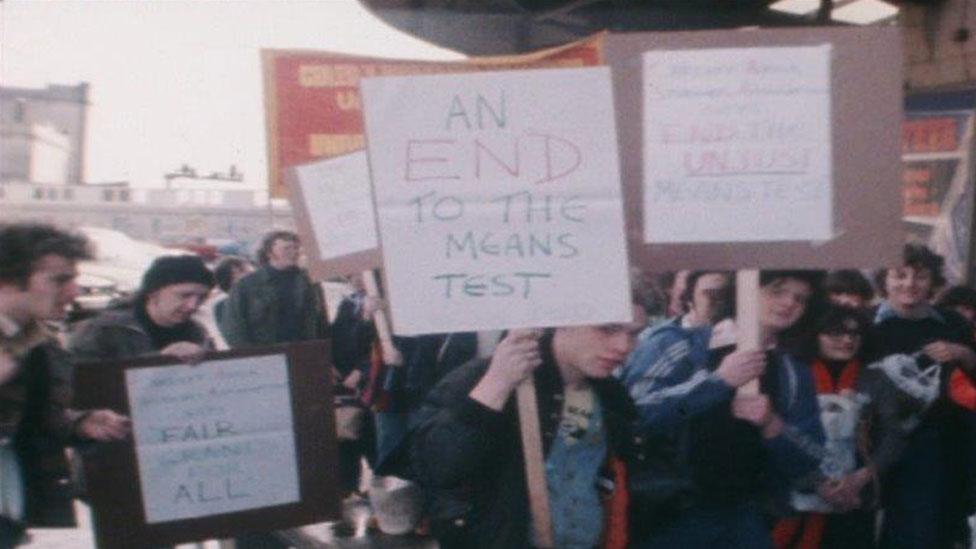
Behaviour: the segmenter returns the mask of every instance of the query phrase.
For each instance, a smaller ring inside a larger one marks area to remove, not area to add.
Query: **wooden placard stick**
[[[519,420],[530,507],[534,546],[542,548],[554,548],[553,532],[544,463],[541,430],[539,420],[537,400],[533,378],[531,376],[518,385],[516,390]]]
[[[392,347],[393,344],[391,332],[385,309],[381,307],[373,313],[373,319],[377,334],[381,342],[381,349]],[[382,299],[375,271],[371,269],[362,271],[362,276],[364,287],[368,296]],[[390,357],[384,357],[385,360]]]
[[[761,341],[759,315],[759,270],[739,270],[736,275],[736,312],[737,346],[739,350],[761,349]],[[759,380],[753,380],[738,388],[738,394],[750,395],[759,393]]]

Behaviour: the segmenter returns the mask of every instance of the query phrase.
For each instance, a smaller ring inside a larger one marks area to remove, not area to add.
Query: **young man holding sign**
[[[597,487],[606,469],[629,454],[628,426],[634,411],[625,391],[611,375],[633,349],[636,336],[647,320],[643,310],[634,305],[634,321],[629,323],[556,328],[543,331],[513,330],[501,342],[490,360],[474,360],[452,372],[431,391],[417,418],[411,440],[412,461],[420,482],[429,491],[432,529],[444,549],[455,547],[511,548],[531,546],[528,499],[521,446],[517,444],[519,427],[513,396],[516,387],[530,375],[534,377],[542,428],[548,492],[556,547],[594,547],[607,537],[617,517],[612,513],[606,516]]]
[[[68,525],[74,522],[70,495],[66,493],[67,465],[61,445],[50,443],[52,438],[62,443],[85,440],[108,441],[127,437],[129,430],[129,419],[110,410],[81,411],[68,408],[71,400],[70,364],[56,337],[42,323],[63,319],[67,308],[78,294],[76,262],[90,257],[87,240],[45,225],[8,225],[0,227],[0,457],[3,473],[0,477],[0,547],[11,547],[19,542],[25,525]]]
[[[628,388],[637,405],[644,439],[643,455],[651,458],[638,460],[632,475],[647,478],[648,484],[634,483],[631,497],[642,518],[637,546],[651,548],[690,547],[728,547],[759,548],[772,546],[761,505],[771,496],[784,499],[790,486],[817,487],[822,478],[817,471],[819,450],[823,437],[810,370],[791,353],[789,342],[810,316],[811,301],[817,299],[818,277],[806,271],[766,271],[760,277],[759,320],[764,350],[718,347],[677,362],[668,360],[675,350],[665,350],[655,364],[644,367],[640,376],[627,378]],[[737,389],[758,380],[761,392],[752,394]]]

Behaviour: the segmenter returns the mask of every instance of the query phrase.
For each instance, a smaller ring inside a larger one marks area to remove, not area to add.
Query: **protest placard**
[[[866,27],[621,34],[608,36],[605,53],[614,72],[629,239],[633,264],[649,271],[693,269],[737,269],[738,344],[742,348],[760,348],[758,300],[760,269],[826,269],[891,265],[899,263],[902,243],[899,233],[898,142],[902,103],[900,36],[896,28]],[[755,382],[744,390],[758,391]]]
[[[613,70],[628,229],[633,263],[649,270],[873,267],[898,263],[901,254],[899,166],[898,159],[902,97],[900,35],[897,28],[879,27],[827,28],[612,34],[605,39],[605,55]]]
[[[644,86],[644,241],[649,243],[826,240],[832,237],[830,98],[830,45],[813,46],[652,51],[643,54]]]
[[[632,316],[620,194],[617,149],[609,69],[589,68],[365,79],[362,85],[371,168],[387,286],[395,333],[408,335],[430,333],[629,321]]]
[[[293,503],[299,500],[297,468],[286,360],[283,354],[207,361],[203,366],[179,365],[127,369],[125,375],[130,405],[143,506],[148,524]]]
[[[323,279],[339,274],[357,273],[371,268],[380,263],[368,162],[364,150],[342,156],[321,160],[292,168],[288,178],[291,184],[292,202],[303,206],[295,208],[296,220],[302,234],[312,236],[302,240],[309,244],[305,249],[309,255],[309,271],[314,278]]]
[[[92,504],[97,544],[102,548],[152,546],[231,536],[244,532],[285,528],[339,517],[334,424],[330,384],[323,357],[329,356],[327,347],[322,341],[285,347],[212,353],[200,365],[175,364],[171,358],[158,357],[79,365],[75,384],[81,407],[108,407],[131,416],[134,436],[128,441],[98,446],[84,458],[86,482]]]

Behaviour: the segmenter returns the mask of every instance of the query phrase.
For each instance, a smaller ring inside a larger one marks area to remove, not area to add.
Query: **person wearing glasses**
[[[817,321],[807,351],[816,389],[821,421],[826,437],[820,468],[827,481],[819,492],[793,492],[790,506],[801,513],[779,520],[774,529],[774,545],[779,548],[795,547],[866,548],[875,546],[875,520],[880,477],[885,475],[904,447],[920,407],[906,407],[897,387],[889,381],[883,372],[869,365],[873,350],[873,326],[861,310],[836,304],[830,306]]]

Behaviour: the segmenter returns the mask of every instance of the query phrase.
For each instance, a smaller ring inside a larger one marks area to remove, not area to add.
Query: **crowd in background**
[[[62,319],[76,293],[74,263],[91,256],[83,238],[43,225],[0,226],[0,463],[15,463],[22,472],[19,488],[0,476],[0,490],[26,493],[21,505],[0,504],[0,547],[22,541],[27,526],[71,522],[50,503],[70,501],[72,487],[58,481],[70,474],[61,447],[128,437],[129,419],[108,410],[75,410],[70,400],[71,363],[162,354],[192,364],[212,350],[330,338],[333,358],[322,370],[334,380],[342,496],[363,499],[363,473],[408,479],[421,489],[424,526],[445,547],[514,547],[534,544],[512,394],[521,380],[534,376],[539,402],[548,493],[557,547],[970,547],[970,518],[976,506],[976,289],[945,285],[942,258],[920,245],[906,245],[902,264],[875,271],[762,271],[757,309],[762,344],[756,349],[736,348],[735,272],[703,271],[635,275],[635,317],[629,324],[379,338],[373,317],[386,305],[356,277],[328,323],[322,289],[300,266],[300,239],[288,230],[269,233],[258,248],[256,267],[246,258],[227,256],[211,267],[195,255],[168,255],[153,262],[131,300],[71,327],[61,344],[47,326]],[[240,535],[239,547],[274,546],[267,534]]]

